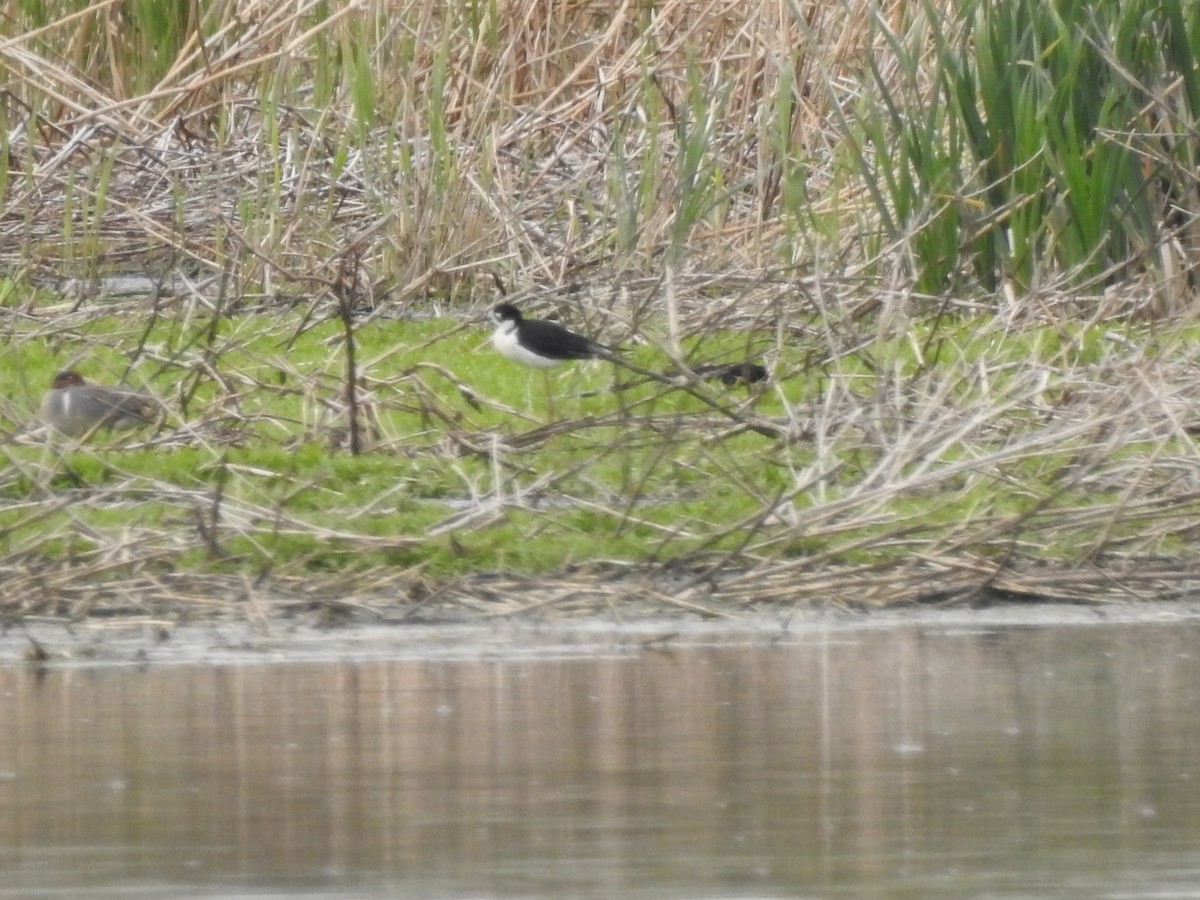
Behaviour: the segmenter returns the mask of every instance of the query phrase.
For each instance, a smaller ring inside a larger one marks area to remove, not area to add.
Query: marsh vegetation
[[[1029,598],[1085,602],[1176,597],[1191,591],[1200,480],[1193,411],[1200,386],[1194,319],[1200,24],[1189,3],[971,3],[572,3],[58,2],[11,4],[0,19],[0,266],[1,574],[5,620],[34,616],[370,616],[668,609],[720,614],[792,604],[874,605]],[[172,412],[158,429],[77,443],[47,441],[35,410],[56,371],[151,392]],[[622,348],[629,366],[573,362],[544,379],[493,353],[484,314],[502,299]],[[762,361],[772,376],[766,385],[722,385],[696,367]]]

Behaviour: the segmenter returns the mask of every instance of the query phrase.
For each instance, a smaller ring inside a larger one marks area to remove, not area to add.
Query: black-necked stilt
[[[770,375],[765,366],[756,362],[747,361],[734,363],[691,364],[688,369],[699,379],[719,381],[726,386],[731,387],[738,385],[761,385],[769,381]],[[627,389],[652,381],[671,383],[678,385],[686,383],[686,379],[680,380],[683,373],[677,368],[672,368],[660,374],[645,372],[645,378],[624,383],[621,387]]]
[[[571,331],[556,323],[539,319],[525,319],[515,305],[505,303],[494,307],[490,317],[497,324],[492,339],[494,347],[504,356],[526,365],[541,368],[549,368],[567,361],[611,357],[614,351],[592,339]]]
[[[151,424],[161,417],[164,409],[159,402],[150,396],[129,390],[89,383],[76,371],[66,370],[56,375],[49,390],[43,396],[40,409],[42,420],[56,431],[69,436],[83,436],[99,429],[128,429]]]
[[[767,381],[769,376],[766,368],[761,363],[747,362],[724,364],[712,364],[697,366],[693,369],[700,377],[715,379],[727,386],[742,384],[748,385]]]

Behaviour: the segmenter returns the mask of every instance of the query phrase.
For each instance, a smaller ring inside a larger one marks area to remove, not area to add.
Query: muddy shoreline
[[[401,659],[522,659],[621,656],[693,646],[780,646],[879,629],[917,629],[932,636],[1022,628],[1131,627],[1200,621],[1199,599],[1183,601],[1104,603],[1089,606],[1053,603],[1001,603],[986,607],[897,608],[860,612],[830,608],[756,612],[718,620],[693,614],[668,615],[644,609],[570,618],[543,615],[514,618],[461,617],[437,622],[348,623],[331,628],[296,619],[266,621],[232,620],[168,624],[144,620],[113,618],[71,622],[37,618],[6,627],[0,637],[0,666],[26,665],[36,668],[181,665],[186,664],[227,665],[314,662],[360,662]]]

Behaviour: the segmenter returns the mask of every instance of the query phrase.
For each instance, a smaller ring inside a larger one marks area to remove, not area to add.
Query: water
[[[922,897],[1196,897],[1200,892],[1200,625],[1193,619],[1114,624],[978,625],[967,618],[871,628],[819,626],[681,630],[669,625],[630,631],[538,629],[391,632],[351,646],[335,636],[289,653],[287,641],[250,647],[202,636],[184,650],[147,647],[142,665],[66,663],[39,671],[12,661],[0,671],[0,897]]]

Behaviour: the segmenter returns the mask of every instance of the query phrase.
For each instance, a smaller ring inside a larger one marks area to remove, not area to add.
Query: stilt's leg
[[[547,421],[551,422],[556,418],[550,374],[549,368],[542,368],[542,373],[544,392],[546,398],[547,412]]]

